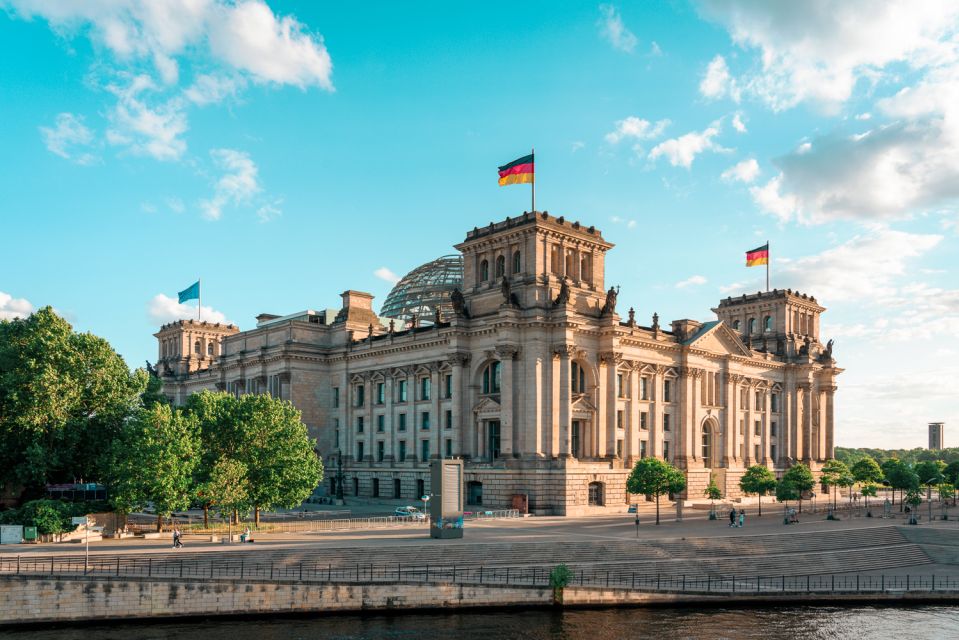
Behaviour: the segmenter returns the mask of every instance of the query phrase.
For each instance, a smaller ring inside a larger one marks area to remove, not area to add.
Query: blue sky
[[[646,317],[708,319],[719,298],[761,288],[764,270],[744,268],[743,251],[771,240],[773,286],[806,290],[829,307],[822,324],[842,367],[837,442],[848,446],[921,446],[927,420],[946,420],[946,444],[958,445],[949,424],[959,425],[952,379],[959,374],[959,351],[949,339],[959,330],[959,291],[956,287],[959,174],[959,10],[950,3],[897,3],[678,2],[608,4],[529,2],[510,6],[372,2],[361,11],[346,3],[197,0],[95,0],[79,3],[50,0],[0,0],[0,182],[4,259],[0,271],[0,317],[14,317],[49,303],[79,328],[107,337],[133,367],[154,356],[157,325],[192,312],[175,304],[175,293],[202,276],[205,314],[251,328],[255,314],[337,306],[344,288],[368,290],[382,303],[395,276],[446,252],[473,227],[529,209],[528,187],[497,187],[495,167],[537,148],[537,208],[595,225],[616,245],[607,258],[607,281],[622,286],[621,301]]]

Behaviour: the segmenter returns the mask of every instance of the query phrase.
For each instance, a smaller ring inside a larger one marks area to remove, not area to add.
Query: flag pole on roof
[[[499,167],[499,185],[504,186],[515,184],[522,184],[527,183],[531,184],[531,190],[532,208],[535,212],[535,181],[534,158],[535,150],[531,148],[531,154],[522,157]]]
[[[766,244],[746,252],[746,266],[749,267],[765,265],[766,267],[766,291],[769,291],[769,243],[768,239]]]
[[[181,304],[189,300],[196,299],[198,300],[198,322],[201,318],[200,278],[195,283],[183,290],[178,292],[178,303]]]

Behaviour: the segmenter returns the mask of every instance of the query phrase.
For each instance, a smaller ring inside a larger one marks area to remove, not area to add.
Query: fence
[[[52,578],[61,576],[144,577],[222,580],[337,583],[444,583],[520,587],[549,587],[551,566],[405,566],[401,564],[358,564],[350,566],[335,566],[318,562],[296,562],[243,558],[163,558],[119,556],[66,557],[0,556],[0,575],[19,575]],[[952,576],[920,575],[817,575],[720,577],[708,575],[645,574],[612,569],[582,568],[573,571],[568,586],[615,588],[655,593],[773,595],[778,593],[845,594],[904,592],[959,592],[959,578]]]

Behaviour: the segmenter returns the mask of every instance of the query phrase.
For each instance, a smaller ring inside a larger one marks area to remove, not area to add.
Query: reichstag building
[[[687,473],[689,498],[700,498],[711,477],[730,498],[740,495],[738,483],[745,468],[758,463],[779,472],[800,461],[817,470],[833,453],[836,368],[831,345],[820,342],[820,306],[814,297],[791,290],[772,290],[722,299],[714,310],[716,320],[638,321],[632,309],[620,309],[617,288],[606,287],[604,261],[612,246],[598,229],[542,212],[531,212],[469,231],[455,253],[415,269],[398,283],[376,315],[371,294],[345,290],[340,308],[281,315],[261,314],[252,330],[184,319],[164,326],[155,334],[160,346],[157,369],[167,393],[178,405],[203,388],[239,394],[266,393],[291,401],[301,412],[327,467],[327,489],[334,492],[339,462],[346,496],[416,499],[429,493],[429,459],[454,456],[465,460],[466,495],[471,505],[495,508],[527,505],[532,513],[565,515],[623,510],[630,499],[624,485],[634,462],[649,455],[667,459]]]

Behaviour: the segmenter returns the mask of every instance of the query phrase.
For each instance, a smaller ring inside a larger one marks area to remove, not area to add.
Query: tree
[[[149,409],[141,409],[135,417],[126,424],[121,434],[114,442],[110,453],[111,465],[110,470],[111,502],[119,512],[126,513],[143,507],[152,501],[157,517],[157,531],[161,530],[163,517],[168,516],[174,511],[188,508],[193,491],[193,474],[200,448],[196,419],[187,413],[162,404],[156,404]]]
[[[959,486],[959,459],[948,464],[943,471],[943,475],[947,482],[955,486]]]
[[[228,515],[232,525],[234,512],[249,509],[247,485],[247,470],[245,465],[241,462],[227,458],[221,458],[212,467],[206,481],[197,487],[196,496],[204,505],[204,528],[208,527],[207,511],[209,507],[215,507],[222,517]]]
[[[877,485],[871,483],[861,486],[861,492],[865,500],[865,505],[866,509],[867,517],[871,517],[871,513],[869,509],[868,498],[871,497],[875,497],[877,494]]]
[[[198,488],[196,497],[203,509],[204,527],[209,527],[208,516],[210,507],[214,505],[215,496],[205,488],[211,483],[215,484],[219,481],[213,479],[214,467],[223,460],[235,461],[243,465],[242,483],[247,498],[249,497],[246,465],[241,462],[245,449],[245,433],[237,415],[238,399],[232,394],[203,391],[189,396],[186,409],[197,421],[201,444],[201,453],[194,472],[194,481]],[[239,502],[237,506],[230,514],[230,523],[234,522],[234,513],[241,508]],[[249,504],[244,504],[242,508],[248,508]]]
[[[77,526],[72,524],[71,513],[65,504],[56,500],[41,499],[28,502],[19,510],[18,517],[21,523],[36,526],[38,534],[45,535],[59,535],[75,530]]]
[[[878,463],[872,457],[864,457],[857,461],[851,466],[850,470],[855,481],[863,485],[879,483],[883,478],[883,473]]]
[[[824,485],[833,487],[833,508],[836,509],[836,487],[840,486],[850,474],[848,467],[841,461],[835,459],[831,459],[826,461],[821,470],[821,481]]]
[[[919,477],[910,466],[897,459],[893,458],[883,463],[881,467],[886,480],[894,491],[898,489],[900,492],[900,510],[902,510],[904,501],[903,498],[904,492],[918,488],[919,482]]]
[[[775,491],[777,501],[785,503],[791,500],[801,500],[801,493],[794,483],[790,480],[784,477],[777,482]]]
[[[79,334],[48,306],[25,318],[0,322],[0,486],[12,488],[11,493],[21,498],[42,495],[46,484],[53,482],[72,482],[79,478],[101,478],[104,470],[102,453],[119,431],[127,417],[139,406],[139,396],[146,384],[146,374],[141,371],[131,373],[123,360],[106,341],[91,334]]]
[[[629,493],[653,496],[656,500],[656,524],[660,525],[660,495],[672,493],[678,493],[684,490],[686,486],[686,481],[684,473],[666,461],[650,457],[639,460],[634,467],[627,481],[626,488]]]
[[[815,480],[810,470],[806,465],[800,464],[796,464],[788,469],[783,475],[783,479],[793,486],[798,494],[797,499],[799,503],[799,512],[802,513],[802,504],[803,494],[812,490],[815,484]]]
[[[920,483],[926,486],[928,491],[928,496],[931,500],[931,494],[932,486],[942,484],[945,480],[944,471],[947,465],[940,460],[928,460],[915,463],[914,470]]]
[[[740,487],[743,492],[747,494],[756,494],[759,498],[758,510],[760,518],[762,514],[761,500],[762,496],[776,489],[777,485],[777,481],[772,471],[766,467],[761,465],[755,465],[748,468],[740,479]]]

